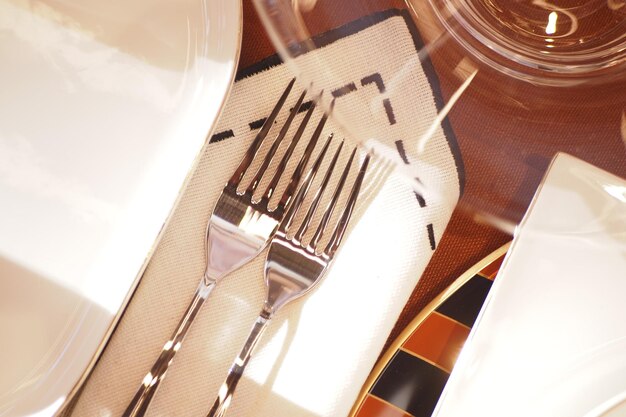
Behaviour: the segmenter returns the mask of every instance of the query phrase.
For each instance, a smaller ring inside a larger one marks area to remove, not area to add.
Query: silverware
[[[122,417],[139,417],[144,416],[157,389],[199,310],[210,293],[221,278],[250,261],[262,251],[276,231],[290,204],[311,154],[315,147],[327,118],[326,114],[321,118],[276,208],[269,209],[269,202],[286,168],[287,164],[311,117],[315,106],[313,102],[301,122],[263,195],[259,200],[253,197],[273,158],[302,104],[306,91],[302,93],[249,185],[243,192],[239,191],[243,177],[247,172],[294,85],[295,78],[289,84],[246,153],[238,168],[226,184],[215,206],[208,223],[206,238],[207,264],[205,272],[197,287],[194,296],[171,338],[166,342],[160,355],[144,378],[136,393],[124,412]]]
[[[343,212],[334,230],[328,230],[328,225],[351,167],[355,154],[356,148],[352,153],[313,236],[308,244],[303,244],[303,238],[311,225],[311,221],[340,154],[343,143],[339,146],[322,181],[313,198],[300,226],[292,237],[287,234],[292,232],[293,221],[307,194],[328,148],[332,136],[329,137],[323,149],[305,178],[289,210],[272,239],[265,265],[265,280],[267,291],[265,303],[239,355],[232,364],[226,378],[219,391],[218,395],[207,417],[223,417],[229,406],[238,383],[251,357],[253,350],[274,314],[287,303],[304,295],[319,282],[331,263],[342,239],[354,208],[369,160],[369,156],[365,157],[354,183]],[[332,233],[324,249],[320,251],[320,241],[328,238],[328,233]]]

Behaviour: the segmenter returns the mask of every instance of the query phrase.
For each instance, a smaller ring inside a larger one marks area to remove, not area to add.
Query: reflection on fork
[[[251,357],[253,350],[274,314],[287,303],[302,296],[319,283],[332,261],[344,235],[355,205],[370,157],[366,156],[356,177],[345,207],[334,228],[329,227],[330,220],[336,207],[356,153],[354,149],[345,167],[332,196],[326,207],[314,233],[307,244],[304,243],[305,236],[310,230],[313,218],[340,154],[343,142],[338,148],[319,187],[316,191],[298,228],[294,234],[296,216],[301,208],[306,208],[303,203],[310,190],[314,178],[328,149],[332,136],[329,137],[323,149],[312,167],[307,174],[293,202],[271,242],[265,266],[265,279],[267,293],[264,305],[240,353],[231,366],[227,376],[207,417],[224,417],[232,399],[236,388]]]
[[[171,338],[166,342],[160,355],[144,378],[133,398],[123,413],[123,417],[139,417],[144,416],[157,389],[198,312],[210,293],[221,278],[250,261],[262,251],[276,231],[291,203],[306,166],[321,134],[327,118],[326,114],[320,120],[275,209],[270,209],[269,204],[295,148],[302,136],[315,108],[314,102],[305,114],[284,155],[278,164],[274,175],[260,198],[254,198],[256,192],[303,102],[306,91],[301,94],[245,191],[241,192],[242,181],[256,157],[276,118],[288,97],[296,79],[291,81],[248,150],[236,171],[228,181],[217,202],[208,223],[206,238],[207,246],[207,263],[206,270],[196,289],[194,296]]]

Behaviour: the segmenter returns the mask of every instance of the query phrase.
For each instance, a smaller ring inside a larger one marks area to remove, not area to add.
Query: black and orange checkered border
[[[418,315],[399,336],[375,366],[364,386],[351,412],[349,417],[430,417],[433,412],[461,350],[480,311],[510,245],[510,243],[501,247],[472,267],[427,306]]]

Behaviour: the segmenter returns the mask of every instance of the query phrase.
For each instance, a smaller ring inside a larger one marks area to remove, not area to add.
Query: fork
[[[263,250],[277,229],[288,208],[327,119],[326,113],[322,116],[275,209],[270,209],[269,204],[288,162],[308,123],[315,107],[315,100],[311,104],[294,135],[269,184],[259,199],[254,197],[255,193],[282,141],[288,132],[291,125],[302,104],[306,91],[301,94],[254,176],[245,191],[239,192],[243,177],[249,169],[270,129],[291,91],[295,82],[295,77],[289,84],[244,156],[238,167],[223,189],[208,223],[206,235],[207,266],[192,299],[172,336],[165,344],[159,356],[143,380],[131,401],[124,412],[122,417],[141,417],[145,415],[152,399],[199,310],[213,289],[223,277],[251,260]]]
[[[220,417],[224,416],[231,402],[238,383],[252,355],[254,349],[275,313],[288,303],[302,296],[312,289],[322,278],[328,269],[342,240],[354,208],[369,161],[369,155],[365,157],[353,185],[345,207],[324,249],[320,251],[320,240],[328,238],[328,225],[348,175],[356,152],[355,147],[344,169],[333,194],[309,243],[305,245],[303,239],[309,228],[343,146],[343,141],[339,146],[320,185],[313,198],[300,226],[291,238],[288,234],[293,231],[296,214],[301,207],[328,148],[332,135],[330,135],[323,149],[312,167],[308,172],[289,210],[281,222],[278,229],[271,242],[264,269],[265,281],[267,292],[263,307],[241,351],[230,367],[226,378],[219,390],[218,395],[207,417]]]

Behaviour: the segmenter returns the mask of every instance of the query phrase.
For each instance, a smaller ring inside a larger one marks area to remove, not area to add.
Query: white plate
[[[566,154],[559,154],[554,160],[519,229],[481,313],[446,387],[434,415],[438,417],[518,417],[595,417],[625,411],[622,403],[626,393],[626,305],[626,181]]]
[[[58,0],[0,0],[0,335],[0,415],[52,415],[74,389],[110,331],[111,325],[136,281],[221,108],[233,79],[241,40],[241,2],[229,0],[134,1]]]

